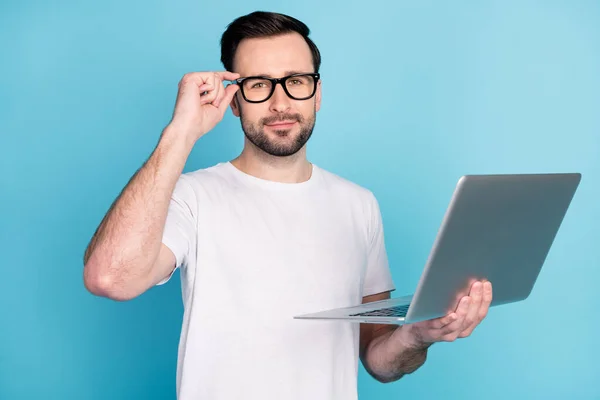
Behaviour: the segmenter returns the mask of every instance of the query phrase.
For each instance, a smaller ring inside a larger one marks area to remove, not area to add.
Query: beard
[[[310,117],[306,119],[300,114],[280,114],[276,116],[263,118],[256,124],[246,120],[240,109],[240,117],[243,131],[248,140],[261,150],[269,155],[279,157],[286,157],[296,154],[307,142],[310,138],[314,128],[317,113],[313,113]],[[295,138],[292,138],[293,133],[293,129],[279,130],[274,131],[278,138],[288,140],[276,141],[270,139],[264,130],[265,125],[276,122],[277,121],[297,121],[300,127],[300,131]]]

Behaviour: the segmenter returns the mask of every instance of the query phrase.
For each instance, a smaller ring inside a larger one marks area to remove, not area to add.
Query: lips
[[[275,128],[282,127],[289,127],[295,123],[297,122],[295,121],[278,121],[270,124],[266,124],[267,126]]]

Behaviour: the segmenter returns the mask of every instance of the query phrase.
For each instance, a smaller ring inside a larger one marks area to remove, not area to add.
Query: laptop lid
[[[487,279],[493,284],[493,297],[492,306],[523,300],[529,296],[532,290],[581,179],[581,174],[577,173],[553,174],[466,175],[459,179],[429,256],[406,317],[406,323],[440,317],[455,310],[460,298],[468,294],[471,283],[475,280]]]

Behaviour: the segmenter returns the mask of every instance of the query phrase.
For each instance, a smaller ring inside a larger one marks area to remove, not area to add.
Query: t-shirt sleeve
[[[169,203],[167,216],[162,238],[162,243],[172,251],[176,259],[176,265],[172,272],[165,278],[156,285],[161,285],[169,281],[176,269],[181,267],[185,267],[190,263],[192,258],[196,235],[195,212],[197,203],[195,193],[186,176],[182,175],[177,182]]]
[[[391,274],[385,245],[383,224],[379,204],[374,195],[371,192],[369,197],[368,218],[368,253],[366,271],[363,288],[363,297],[387,291],[391,291],[395,290],[395,286]]]

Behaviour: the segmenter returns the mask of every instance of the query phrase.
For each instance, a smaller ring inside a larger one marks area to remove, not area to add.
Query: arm
[[[398,379],[404,375],[413,372],[424,363],[428,347],[420,346],[410,346],[400,340],[398,326],[386,324],[365,324],[360,324],[360,356],[365,369],[377,380],[381,382],[390,382]],[[364,287],[367,292],[376,294],[368,295],[363,298],[363,303],[373,302],[390,298],[390,291],[376,292],[380,288],[389,288],[393,287],[385,245],[382,218],[378,203],[373,194],[370,198],[369,239],[368,264]]]
[[[426,359],[429,345],[418,346],[405,343],[399,333],[402,328],[396,325],[381,324],[361,324],[360,331],[360,357],[365,368],[372,377],[383,383],[396,381],[406,374],[410,374],[423,365]],[[390,292],[363,297],[363,303],[373,302],[390,298]]]
[[[195,142],[214,127],[222,118],[238,87],[233,84],[224,89],[222,81],[239,78],[238,74],[227,72],[200,72],[185,75],[179,84],[179,90],[172,120],[163,132],[159,142],[149,159],[135,174],[106,214],[85,251],[84,260],[84,284],[91,293],[117,300],[129,300],[141,294],[167,277],[176,266],[176,255],[162,243],[162,239],[172,194]]]
[[[167,126],[157,147],[143,167],[136,173],[113,204],[95,233],[84,255],[84,282],[87,289],[94,294],[118,300],[127,300],[139,295],[168,275],[175,266],[175,256],[161,241],[171,195],[192,147],[177,137],[177,132]]]

